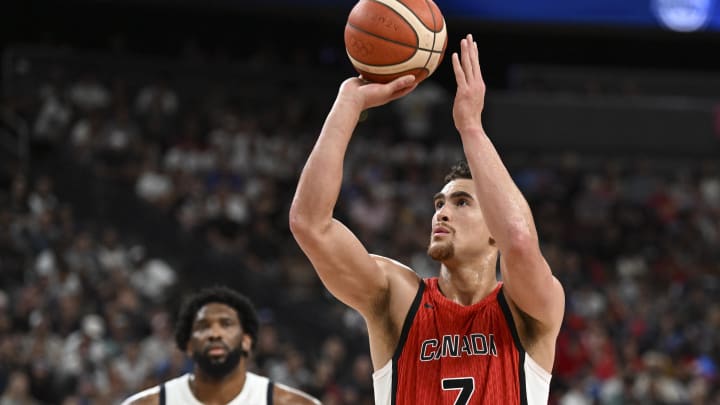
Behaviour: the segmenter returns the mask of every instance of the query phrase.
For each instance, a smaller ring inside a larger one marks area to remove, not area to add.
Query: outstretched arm
[[[499,247],[503,263],[503,280],[509,296],[521,310],[551,330],[559,330],[564,310],[564,293],[561,285],[553,275],[539,248],[538,236],[529,206],[520,191],[514,183],[492,143],[483,129],[481,115],[484,106],[485,88],[478,60],[478,49],[470,34],[461,41],[461,54],[452,54],[452,62],[457,84],[457,91],[453,111],[454,122],[461,136],[465,154],[470,168],[481,208],[489,230]]]
[[[415,88],[414,76],[405,76],[386,84],[366,83],[357,78],[348,79],[342,84],[338,95],[300,177],[290,211],[290,228],[297,242],[313,264],[323,283],[337,298],[367,316],[388,290],[388,280],[355,235],[341,223],[333,218],[333,210],[339,194],[342,180],[343,162],[347,146],[363,110],[385,104],[407,94]]]

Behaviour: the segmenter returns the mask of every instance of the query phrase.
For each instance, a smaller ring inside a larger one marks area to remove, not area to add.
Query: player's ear
[[[252,337],[248,334],[244,334],[242,340],[241,344],[242,348],[244,351],[249,353],[252,346]]]

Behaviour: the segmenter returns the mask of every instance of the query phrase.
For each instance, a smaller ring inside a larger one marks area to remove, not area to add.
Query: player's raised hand
[[[413,75],[405,75],[385,84],[368,82],[359,77],[355,77],[345,80],[340,88],[338,98],[355,104],[363,110],[374,107],[380,106],[406,95],[416,88],[418,84]]]
[[[472,129],[478,129],[482,127],[481,114],[484,106],[485,86],[480,69],[477,44],[473,39],[471,34],[461,40],[461,48],[460,55],[453,53],[452,58],[453,68],[457,84],[457,90],[453,108],[453,117],[456,128],[461,132]]]

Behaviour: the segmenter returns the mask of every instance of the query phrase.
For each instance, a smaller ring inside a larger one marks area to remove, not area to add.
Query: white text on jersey
[[[497,357],[497,350],[494,335],[490,334],[473,333],[469,335],[443,335],[440,340],[434,338],[424,340],[421,346],[420,357],[420,361],[428,361],[437,360],[443,357],[480,356],[486,356],[491,355]]]

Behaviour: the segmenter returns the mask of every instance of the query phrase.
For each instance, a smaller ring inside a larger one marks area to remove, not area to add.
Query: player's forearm
[[[529,205],[515,184],[491,141],[482,128],[462,131],[461,135],[466,157],[470,166],[480,205],[488,228],[502,251],[516,247],[515,242],[537,241],[537,234]]]
[[[311,226],[316,229],[329,225],[342,183],[343,163],[347,147],[358,121],[361,110],[357,105],[339,98],[333,106],[325,122],[320,135],[308,159],[300,177],[290,212],[291,227],[295,229],[304,225]]]

